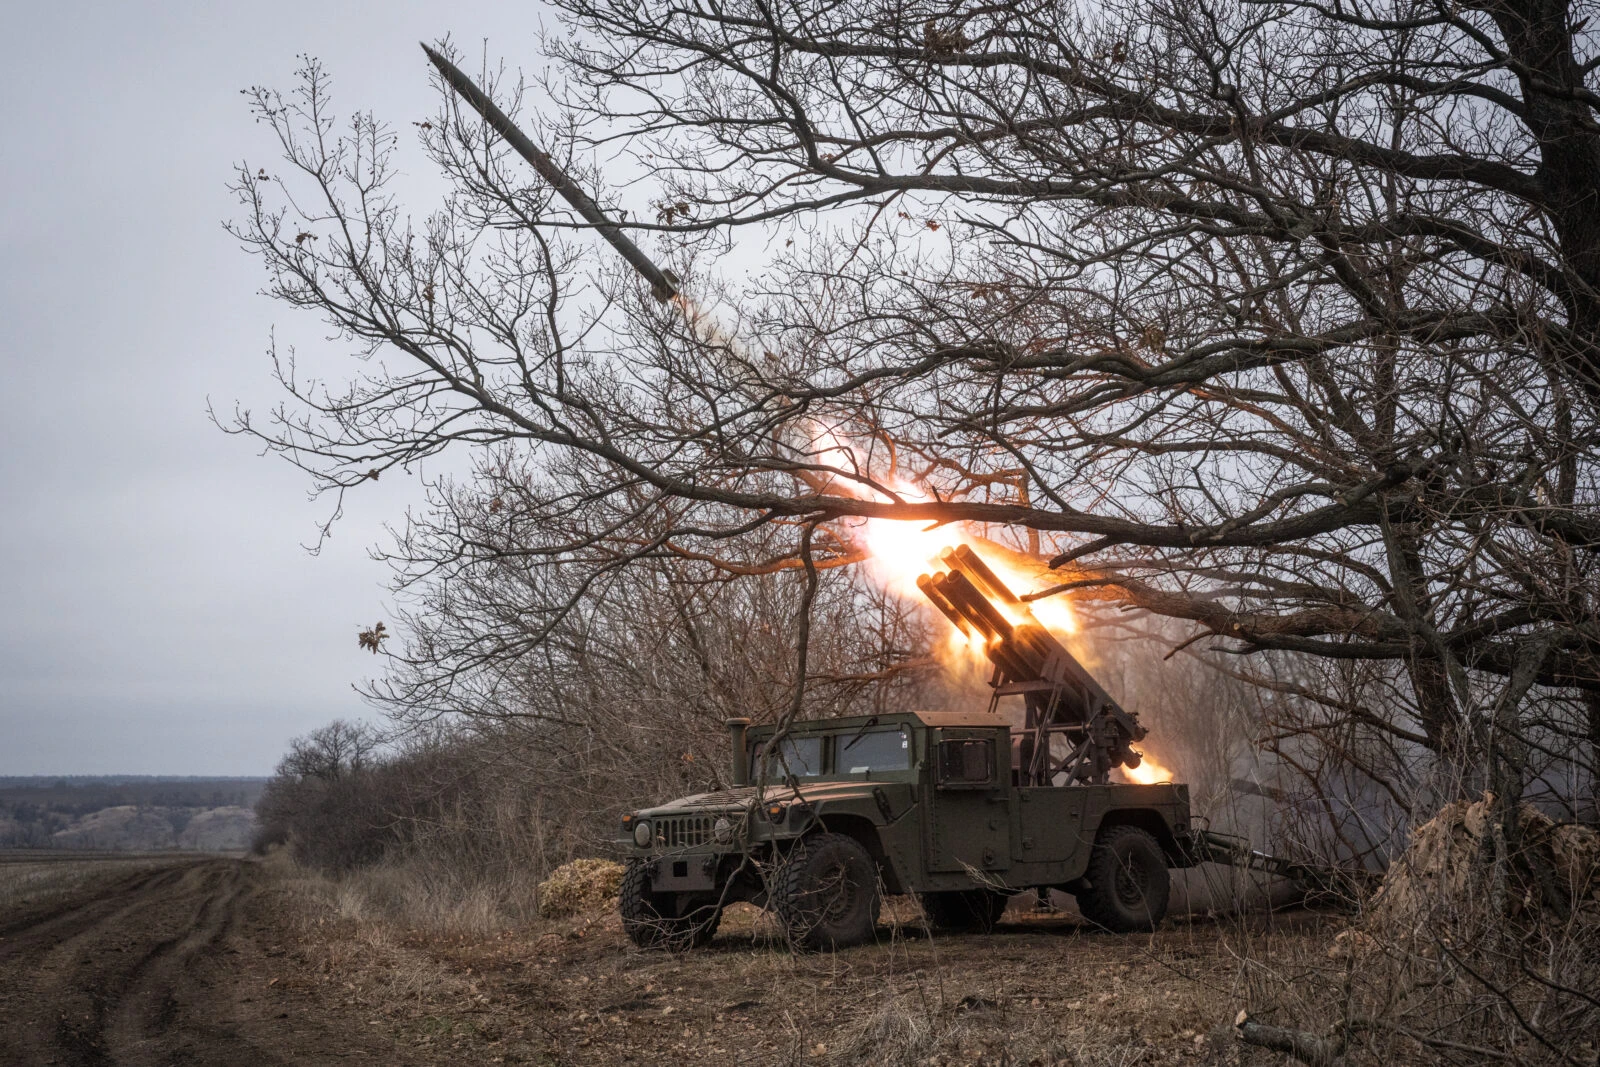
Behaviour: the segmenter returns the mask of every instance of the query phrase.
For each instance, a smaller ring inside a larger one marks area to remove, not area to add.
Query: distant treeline
[[[252,807],[259,798],[266,782],[266,778],[181,778],[121,776],[111,777],[40,777],[0,778],[0,812],[21,805],[31,805],[66,814],[80,815],[115,806],[168,807]]]
[[[269,779],[261,776],[171,775],[46,775],[6,776],[0,775],[0,789],[46,786],[95,787],[150,784],[181,785],[208,785],[213,784],[254,786],[259,787]]]
[[[177,848],[228,849],[242,847],[249,834],[250,810],[261,796],[266,779],[136,776],[41,776],[0,778],[0,847]]]

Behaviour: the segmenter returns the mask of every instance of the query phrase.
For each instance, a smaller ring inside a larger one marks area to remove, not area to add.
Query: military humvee
[[[932,924],[945,929],[987,929],[998,920],[1010,893],[1041,886],[1073,892],[1085,917],[1113,931],[1148,930],[1162,919],[1168,902],[1168,867],[1188,866],[1189,798],[1185,785],[1021,785],[1009,724],[989,713],[922,712],[795,723],[774,746],[771,728],[748,731],[734,721],[735,781],[743,783],[751,761],[773,784],[761,789],[745,783],[624,816],[625,846],[631,853],[619,899],[625,931],[640,946],[683,948],[703,944],[714,934],[724,906],[738,900],[770,905],[797,947],[842,947],[873,937],[881,893],[917,893]]]
[[[1151,929],[1167,910],[1170,868],[1190,866],[1203,857],[1191,834],[1187,786],[1111,784],[1113,767],[1138,767],[1141,755],[1129,746],[1146,735],[1136,716],[1123,710],[968,548],[959,548],[941,558],[948,571],[918,580],[924,594],[962,630],[978,638],[995,667],[991,705],[982,712],[912,712],[803,722],[749,729],[747,719],[732,720],[733,786],[624,815],[620,847],[629,857],[619,900],[624,929],[639,946],[685,948],[708,942],[726,905],[741,900],[771,906],[795,946],[827,949],[872,938],[882,893],[916,893],[931,923],[945,929],[986,928],[996,923],[1012,892],[1049,887],[1073,893],[1085,918],[1114,931]],[[1021,697],[1026,713],[1016,728],[1000,712],[1007,697]]]

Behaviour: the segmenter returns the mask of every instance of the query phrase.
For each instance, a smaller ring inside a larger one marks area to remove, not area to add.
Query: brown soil
[[[1241,1006],[1264,1018],[1304,1017],[1308,1006],[1282,975],[1300,977],[1326,963],[1326,944],[1343,917],[1304,910],[1226,922],[1177,922],[1148,937],[1107,935],[1065,914],[1011,912],[993,935],[927,935],[908,900],[880,928],[881,942],[832,954],[795,956],[771,939],[765,919],[744,904],[731,909],[711,947],[679,954],[639,950],[628,944],[611,910],[475,937],[419,931],[397,933],[390,923],[326,916],[302,942],[303,968],[333,996],[379,1015],[414,1053],[431,1063],[485,1062],[566,1065],[852,1065],[1036,1067],[1283,1062],[1278,1055],[1240,1045],[1230,1025]]]
[[[1013,912],[993,935],[928,936],[905,900],[886,918],[880,943],[829,955],[793,956],[770,939],[763,919],[745,905],[732,910],[711,948],[681,955],[635,950],[610,910],[528,925],[485,937],[423,932],[359,918],[325,885],[318,890],[269,865],[244,860],[184,859],[137,870],[109,863],[100,878],[44,906],[0,917],[0,1063],[121,1064],[435,1063],[644,1064],[1008,1064],[1121,1064],[1276,1063],[1278,1057],[1238,1045],[1229,1025],[1240,1006],[1268,1019],[1295,997],[1279,977],[1263,978],[1262,963],[1321,960],[1338,918],[1302,911],[1238,921],[1170,923],[1153,937],[1100,934],[1065,914]]]
[[[0,1064],[122,1065],[326,1063],[361,1055],[386,1063],[410,1063],[383,1032],[293,995],[275,994],[270,974],[286,951],[279,934],[283,924],[270,907],[262,865],[242,860],[181,858],[138,865],[108,862],[103,871],[47,901],[30,900],[0,919]]]

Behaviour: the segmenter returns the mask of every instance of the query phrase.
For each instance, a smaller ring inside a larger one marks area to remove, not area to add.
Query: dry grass
[[[1517,979],[1507,999],[1469,970],[1490,959],[1480,943],[1443,942],[1462,962],[1382,942],[1384,951],[1353,953],[1350,923],[1347,914],[1302,910],[1171,920],[1151,936],[1113,936],[1086,928],[1073,915],[1013,910],[994,936],[929,936],[916,905],[904,897],[887,900],[879,944],[832,954],[797,956],[787,952],[771,918],[745,904],[732,907],[710,949],[677,955],[636,950],[624,938],[613,905],[558,919],[513,918],[486,897],[467,897],[453,914],[448,900],[405,885],[405,871],[391,867],[332,882],[284,867],[285,885],[294,898],[304,968],[348,1004],[373,1013],[425,1058],[447,1055],[487,1062],[749,1064],[833,1067],[869,1063],[898,1067],[1077,1065],[1088,1067],[1206,1063],[1282,1064],[1280,1054],[1240,1044],[1230,1024],[1241,1008],[1260,1024],[1295,1028],[1339,1044],[1343,1064],[1561,1062],[1595,1063],[1593,1001],[1542,987],[1537,976],[1584,983],[1595,965],[1594,940],[1551,932],[1497,945],[1543,951],[1512,971],[1482,972],[1492,982]],[[1520,1010],[1560,1049],[1554,1052],[1520,1026]]]
[[[440,923],[427,907],[423,923],[396,923],[392,907],[374,905],[372,880],[314,878],[280,863],[281,884],[297,918],[297,978],[399,1032],[402,1044],[428,1059],[565,1064],[780,1064],[806,1067],[1073,1064],[1086,1067],[1210,1063],[1277,1064],[1278,1057],[1238,1045],[1227,1026],[1241,1004],[1267,1016],[1281,1009],[1281,988],[1259,999],[1257,972],[1266,967],[1285,973],[1325,958],[1338,919],[1309,911],[1257,916],[1225,924],[1176,922],[1151,937],[1120,937],[1091,931],[1066,915],[1014,913],[994,936],[927,936],[915,906],[904,899],[888,901],[880,943],[833,954],[794,956],[783,948],[769,919],[745,904],[733,907],[710,949],[679,955],[635,950],[623,936],[614,909],[601,909],[558,920]]]
[[[1293,1039],[1306,1062],[1346,1067],[1398,1063],[1595,1065],[1600,1048],[1600,872],[1595,865],[1600,842],[1584,827],[1558,827],[1529,808],[1523,814],[1526,852],[1511,855],[1494,843],[1505,838],[1493,825],[1491,800],[1454,803],[1414,831],[1409,849],[1390,868],[1382,888],[1348,927],[1338,931],[1322,955],[1306,952],[1299,961],[1264,960],[1248,941],[1240,941],[1244,1005],[1257,1023],[1273,1031],[1256,1035],[1265,1042]],[[1541,865],[1552,872],[1558,900],[1544,898],[1534,871]]]
[[[537,913],[537,882],[534,876],[494,877],[454,866],[440,859],[401,858],[337,875],[323,875],[294,863],[285,851],[275,850],[266,860],[310,910],[340,919],[404,932],[481,937],[530,921]]]
[[[1391,866],[1382,888],[1349,931],[1340,934],[1329,955],[1336,966],[1320,982],[1338,1013],[1314,1013],[1327,1037],[1356,1060],[1447,1054],[1464,1062],[1595,1063],[1600,1053],[1600,835],[1582,826],[1559,826],[1530,807],[1522,809],[1523,852],[1508,855],[1491,796],[1450,804],[1414,831],[1408,851]]]

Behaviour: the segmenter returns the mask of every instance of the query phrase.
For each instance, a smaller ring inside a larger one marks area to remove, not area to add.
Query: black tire
[[[722,910],[714,899],[708,899],[702,894],[655,893],[651,890],[647,865],[641,861],[632,860],[627,865],[619,891],[619,907],[624,931],[632,942],[639,947],[677,951],[700,947],[710,942],[720,922]]]
[[[822,833],[807,837],[795,845],[776,873],[772,893],[773,906],[792,946],[799,949],[835,949],[863,943],[874,939],[880,907],[879,874],[876,862],[860,843],[842,834]]]
[[[1152,931],[1166,915],[1170,893],[1170,883],[1166,859],[1158,842],[1148,831],[1132,826],[1118,826],[1102,831],[1092,851],[1085,879],[1088,886],[1075,894],[1081,914],[1091,922],[1114,932]]]
[[[1000,920],[1008,903],[1008,895],[984,888],[956,891],[928,892],[920,894],[920,900],[929,924],[936,929],[951,931],[965,931],[990,932]]]

